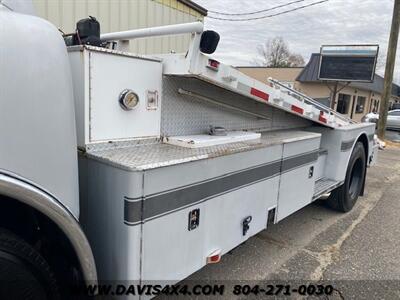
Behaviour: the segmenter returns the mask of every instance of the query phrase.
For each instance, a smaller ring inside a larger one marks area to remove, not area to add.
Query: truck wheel
[[[12,299],[16,300],[23,299],[32,299],[36,300],[47,299],[60,299],[59,292],[54,274],[45,260],[34,248],[20,238],[8,231],[0,228],[0,299]]]
[[[343,185],[332,191],[327,201],[328,206],[338,211],[343,212],[347,212],[351,210],[355,204],[361,192],[364,178],[366,170],[366,157],[363,144],[361,142],[357,142],[355,146],[351,155],[346,173],[345,181]]]

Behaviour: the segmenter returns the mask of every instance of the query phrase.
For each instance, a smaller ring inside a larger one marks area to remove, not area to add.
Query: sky
[[[319,52],[320,46],[324,44],[380,44],[380,54],[386,57],[387,47],[393,10],[394,0],[330,0],[327,2],[278,16],[259,20],[238,22],[232,22],[212,19],[208,17],[205,18],[205,28],[217,31],[222,37],[217,51],[214,55],[222,62],[236,66],[254,65],[257,58],[257,46],[264,43],[269,39],[278,36],[283,37],[289,45],[290,51],[301,54],[307,62],[312,52]],[[274,1],[266,0],[196,0],[194,1],[208,10],[230,13],[239,13],[250,12],[265,9],[287,3],[294,0],[278,0]],[[306,0],[286,7],[252,16],[260,16],[267,15],[318,1],[319,0]],[[400,49],[397,53],[395,72],[395,82],[400,83]],[[384,64],[377,71],[379,75],[384,75]],[[209,16],[227,17],[209,12]]]

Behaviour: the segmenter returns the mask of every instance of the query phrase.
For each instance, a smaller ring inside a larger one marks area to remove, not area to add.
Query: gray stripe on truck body
[[[341,151],[343,152],[350,151],[348,150],[352,149],[353,145],[355,141],[354,139],[352,140],[346,141],[342,141],[341,146]]]
[[[248,169],[225,175],[205,181],[167,191],[152,195],[147,195],[142,198],[130,199],[125,197],[124,216],[125,223],[129,225],[136,225],[149,220],[171,213],[189,206],[197,204],[218,196],[255,183],[269,179],[278,175],[314,162],[318,159],[318,151],[314,151],[308,153],[276,161],[261,165]]]

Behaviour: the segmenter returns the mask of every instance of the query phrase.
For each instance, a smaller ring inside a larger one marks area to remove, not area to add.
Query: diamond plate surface
[[[193,161],[232,154],[267,147],[276,144],[280,144],[287,140],[293,141],[297,139],[314,138],[319,135],[314,133],[301,131],[277,131],[273,132],[264,132],[260,140],[248,141],[194,149],[170,145],[159,142],[146,144],[140,144],[137,142],[115,142],[112,146],[108,143],[92,145],[90,150],[87,151],[86,155],[93,159],[102,161],[115,166],[129,170],[142,170],[151,169]]]
[[[95,151],[97,152],[118,149],[120,150],[124,148],[137,147],[135,146],[153,145],[157,144],[162,140],[155,138],[139,138],[141,139],[126,140],[103,142],[88,144],[86,147],[86,151]]]
[[[162,113],[161,120],[161,132],[163,136],[174,136],[195,134],[199,134],[207,132],[210,125],[224,127],[228,130],[272,130],[305,127],[310,125],[310,121],[300,118],[264,104],[253,101],[249,98],[194,78],[172,77],[164,76],[163,81]],[[205,102],[192,96],[182,95],[177,92],[179,88],[196,93],[225,104],[230,104],[235,106],[255,113],[264,115],[268,120],[258,118]]]
[[[340,185],[340,182],[338,181],[327,178],[322,178],[318,180],[317,180],[315,184],[314,191],[314,199],[319,197],[323,194],[328,192],[332,190],[339,185]]]

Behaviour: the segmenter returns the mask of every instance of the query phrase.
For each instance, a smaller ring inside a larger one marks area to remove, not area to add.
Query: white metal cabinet
[[[188,276],[203,266],[207,263],[207,257],[217,251],[222,255],[253,235],[266,228],[267,223],[268,209],[276,207],[282,149],[282,145],[275,145],[268,148],[245,152],[213,159],[205,160],[145,171],[144,186],[142,245],[142,280],[146,281],[159,279],[177,281]],[[200,213],[199,227],[189,231],[189,213],[198,208]],[[243,221],[248,216],[252,217],[248,231],[243,236]]]
[[[317,162],[320,143],[320,137],[316,138],[290,142],[283,144],[282,174],[280,180],[279,194],[276,221],[279,221],[300,209],[310,203],[312,200],[316,178],[315,170]]]
[[[279,175],[270,179],[245,187],[212,200],[205,204],[205,211],[206,213],[205,220],[206,233],[204,247],[204,258],[208,257],[214,252],[219,251],[224,254],[267,227],[268,210],[276,207],[276,205],[279,183]],[[252,218],[247,232],[243,234],[243,221],[248,217]]]
[[[149,109],[147,104],[148,98],[148,92],[156,92],[159,96],[161,93],[161,80],[162,68],[161,63],[142,59],[92,52],[90,60],[90,135],[91,141],[132,138],[154,136],[159,136],[160,128],[160,99],[158,99],[158,106],[154,109]],[[138,95],[139,99],[138,106],[132,110],[128,111],[121,108],[118,102],[119,95],[124,89],[129,89]]]
[[[202,249],[201,245],[203,244],[205,235],[204,226],[200,226],[194,230],[188,232],[188,213],[194,209],[200,209],[200,224],[204,224],[203,208],[203,204],[199,204],[147,222],[143,226],[142,235],[143,247],[141,252],[142,268],[142,281],[169,280],[176,282],[188,276],[200,268],[204,265]]]
[[[261,173],[263,178],[256,183],[251,184],[233,192],[228,193],[205,203],[205,225],[207,234],[205,238],[204,251],[205,258],[218,249],[223,254],[245,241],[250,237],[265,229],[267,225],[268,211],[276,207],[278,194],[279,180],[280,162],[282,150],[282,145],[276,145],[265,149],[265,156],[269,161],[258,167]],[[243,235],[243,222],[246,217],[252,217],[248,231]],[[249,170],[247,177],[251,176],[255,169]]]
[[[89,46],[82,47],[76,46],[68,48],[74,83],[74,94],[75,100],[78,146],[85,147],[92,143],[160,136],[161,103],[162,83],[162,65],[160,61]],[[140,98],[137,106],[131,110],[124,110],[119,103],[119,96],[126,88],[132,91]]]

